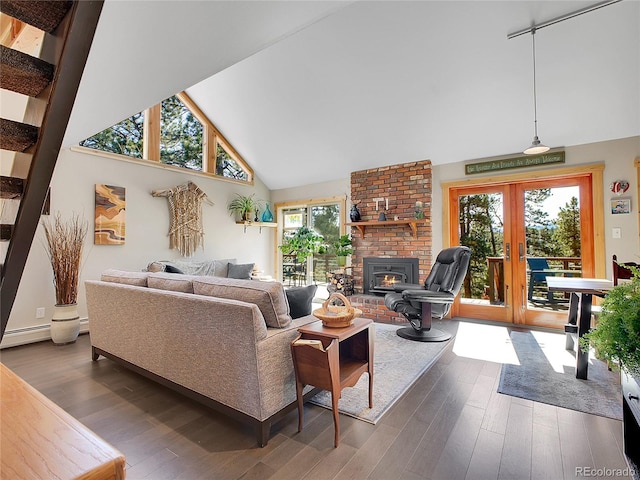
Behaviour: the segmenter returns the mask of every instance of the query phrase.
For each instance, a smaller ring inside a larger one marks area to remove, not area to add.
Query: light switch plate
[[[612,238],[616,239],[620,239],[621,237],[621,228],[617,227],[614,227],[612,230]]]

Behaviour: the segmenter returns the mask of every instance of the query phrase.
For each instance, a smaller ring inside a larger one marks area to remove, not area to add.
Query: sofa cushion
[[[221,298],[239,300],[257,305],[263,316],[268,327],[283,328],[290,324],[292,319],[289,313],[289,308],[282,284],[278,282],[265,282],[250,280],[244,280],[215,277],[198,277],[193,279],[194,294],[213,296]]]
[[[137,286],[147,286],[147,279],[151,272],[145,272],[125,271],[114,269],[108,269],[102,273],[101,278],[102,281],[132,285]]]
[[[289,309],[292,319],[296,319],[311,314],[312,310],[312,302],[318,286],[313,284],[306,286],[289,288],[285,290],[286,297],[289,305]]]
[[[196,261],[170,260],[172,261],[164,260],[161,262],[166,265],[165,271],[172,271],[168,268],[176,269],[175,273],[181,273],[193,275],[227,277],[229,263],[236,263],[236,259],[222,259],[218,260]]]
[[[243,279],[247,280],[251,279],[251,274],[254,267],[254,263],[246,264],[240,264],[228,263],[228,272],[227,277],[234,279]]]
[[[147,279],[148,287],[163,290],[167,290],[188,293],[193,293],[193,285],[192,281],[194,277],[188,275],[164,272],[158,272],[156,273],[151,273]]]

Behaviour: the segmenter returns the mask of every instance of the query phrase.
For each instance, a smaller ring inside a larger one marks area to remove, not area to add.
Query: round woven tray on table
[[[322,307],[313,311],[313,315],[323,321],[323,326],[336,328],[341,327],[346,327],[352,325],[353,319],[362,315],[362,310],[352,307],[348,299],[342,294],[334,292],[329,297],[323,304]],[[342,300],[343,305],[334,305],[330,303],[336,299]]]

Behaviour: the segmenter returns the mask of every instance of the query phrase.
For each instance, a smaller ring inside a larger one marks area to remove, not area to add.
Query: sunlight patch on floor
[[[576,353],[565,349],[565,334],[552,333],[536,331],[531,332],[553,370],[558,373],[563,373],[575,369],[576,365]],[[593,352],[590,352],[589,364],[593,363],[591,359]]]
[[[454,342],[453,351],[456,355],[476,359],[499,363],[508,363],[519,365],[520,363],[512,344],[509,335],[507,328],[503,326],[472,323],[460,322],[458,326],[458,330]]]

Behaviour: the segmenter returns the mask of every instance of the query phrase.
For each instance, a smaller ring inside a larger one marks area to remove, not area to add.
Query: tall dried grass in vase
[[[88,230],[88,224],[78,214],[74,214],[68,221],[64,221],[58,212],[52,220],[43,220],[42,224],[44,229],[46,241],[45,247],[53,269],[56,305],[71,305],[77,303],[79,275],[84,240]]]

